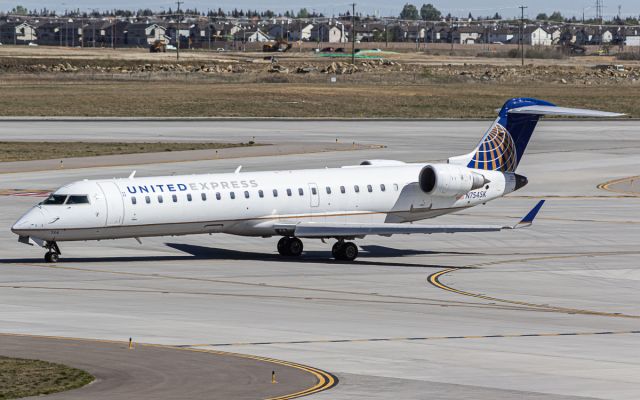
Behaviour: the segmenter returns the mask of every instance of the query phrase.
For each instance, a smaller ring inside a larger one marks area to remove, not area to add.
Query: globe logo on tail
[[[514,142],[511,135],[503,125],[496,123],[482,141],[478,147],[475,154],[469,164],[469,167],[478,169],[491,170],[497,170],[505,172],[514,172],[517,166],[517,156]]]

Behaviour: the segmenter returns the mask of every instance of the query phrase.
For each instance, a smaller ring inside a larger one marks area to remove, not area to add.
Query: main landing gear
[[[333,257],[337,260],[348,261],[352,261],[356,259],[358,255],[358,247],[352,242],[345,242],[342,240],[340,240],[334,244],[332,248],[332,253]]]
[[[352,242],[346,242],[341,239],[332,246],[332,255],[336,260],[347,261],[352,261],[356,259],[358,255],[358,247]],[[303,251],[303,243],[299,238],[293,237],[283,237],[278,241],[277,248],[280,255],[297,257],[301,255]]]
[[[303,244],[301,240],[297,238],[293,237],[284,237],[279,240],[277,245],[277,249],[280,254],[284,256],[292,256],[297,257],[301,255],[303,251]]]
[[[45,262],[50,263],[57,263],[59,259],[61,252],[56,242],[54,241],[52,242],[47,242],[45,246],[46,249],[48,250],[44,257]]]

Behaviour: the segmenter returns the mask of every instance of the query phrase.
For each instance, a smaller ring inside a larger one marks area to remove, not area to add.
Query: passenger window
[[[273,197],[278,197],[278,191],[275,189],[273,189]]]
[[[159,203],[163,203],[163,197],[162,195],[158,195],[158,201]]]
[[[70,195],[67,200],[65,204],[89,204],[89,201],[88,196],[82,195]]]
[[[192,196],[189,192],[189,194],[187,194],[187,199],[190,203],[192,200]]]
[[[202,201],[206,201],[207,200],[206,193],[201,193],[201,197]]]
[[[135,205],[137,204],[137,201],[135,196],[132,196],[131,199],[132,204]]]
[[[331,194],[331,188],[327,186],[326,188],[326,192],[327,194]]]
[[[145,196],[145,200],[146,204],[150,204],[150,196]]]
[[[304,195],[304,192],[302,188],[299,188],[298,191],[299,195],[302,196]]]
[[[175,194],[173,194],[172,197],[173,202],[176,203],[178,200],[177,195]]]
[[[384,184],[380,184],[380,190],[383,192],[387,191],[386,190],[386,188]]]
[[[357,193],[359,193],[360,189],[358,185],[354,185],[354,191]]]
[[[231,191],[233,192],[230,192],[230,197],[231,199],[235,199],[235,192]]]
[[[316,187],[312,187],[311,190],[313,195],[317,195],[317,191]]]
[[[370,194],[373,190],[371,185],[367,185],[367,189]]]
[[[292,196],[292,192],[291,189],[286,189],[286,192],[288,196]]]
[[[249,191],[245,191],[244,194],[245,198],[248,199],[249,199],[250,196]]]
[[[346,190],[344,186],[340,186],[340,191],[342,194],[346,193]]]
[[[216,192],[216,196],[215,194],[217,200],[221,200],[221,194],[220,192]]]
[[[262,198],[264,197],[264,194],[263,190],[259,190],[258,193],[259,197]]]
[[[394,183],[393,186],[394,186],[394,190],[397,191],[398,191],[398,184]]]

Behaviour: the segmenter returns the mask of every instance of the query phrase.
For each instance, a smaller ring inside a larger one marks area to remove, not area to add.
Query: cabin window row
[[[202,201],[207,201],[208,197],[206,191],[199,194]],[[178,202],[178,194],[173,194],[169,199],[174,203]],[[148,195],[144,197],[145,204],[150,204],[153,197]],[[164,195],[157,195],[157,203],[164,203]],[[293,191],[288,187],[285,191],[288,197],[293,197]],[[189,202],[193,201],[193,197],[191,193],[187,193],[185,199]],[[264,190],[258,190],[257,193],[259,198],[265,198]],[[222,193],[216,191],[215,196],[216,200],[222,200]],[[372,193],[375,188],[371,185],[366,185],[367,192]],[[236,193],[232,191],[228,193],[231,200],[236,199]],[[135,206],[137,203],[137,196],[131,196],[131,203]],[[386,188],[385,184],[380,184],[379,187],[380,192],[386,192]],[[360,185],[354,185],[353,189],[355,193],[360,193]],[[311,187],[311,192],[314,196],[318,194],[317,187]],[[277,189],[273,189],[272,194],[273,198],[277,198],[279,193]],[[345,186],[339,186],[340,193],[345,194],[347,190]],[[251,196],[249,191],[243,191],[244,198],[249,199]],[[298,196],[304,196],[304,188],[298,188]],[[332,189],[328,185],[325,189],[327,194],[332,194]],[[393,183],[394,190],[398,191],[398,185]]]

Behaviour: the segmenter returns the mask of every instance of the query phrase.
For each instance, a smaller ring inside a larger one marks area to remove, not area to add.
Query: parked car
[[[326,47],[322,49],[319,51],[325,53],[333,52],[336,50],[332,47]]]

